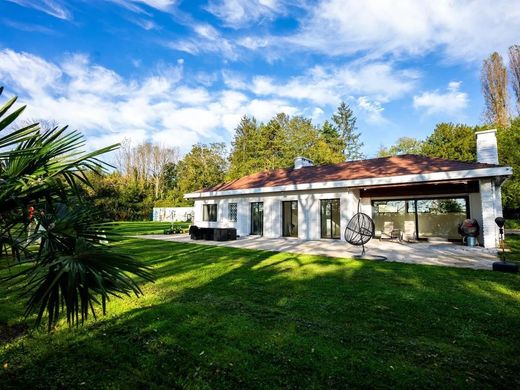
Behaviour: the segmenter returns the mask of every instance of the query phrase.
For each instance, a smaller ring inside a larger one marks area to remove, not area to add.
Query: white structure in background
[[[168,222],[179,222],[192,221],[194,214],[194,207],[164,207],[160,208],[153,208],[153,221]]]
[[[476,133],[478,162],[474,163],[412,155],[405,155],[340,163],[335,165],[313,166],[312,161],[301,157],[295,158],[295,168],[261,172],[185,195],[185,198],[195,200],[194,224],[201,227],[235,227],[239,235],[263,235],[270,238],[285,237],[295,237],[306,240],[343,239],[343,233],[350,218],[359,210],[372,217],[376,225],[376,235],[384,236],[389,234],[407,239],[450,240],[461,239],[456,227],[466,218],[476,218],[481,228],[479,241],[484,247],[493,248],[498,244],[498,231],[493,219],[502,215],[500,186],[512,173],[512,168],[498,165],[498,159],[495,129]]]

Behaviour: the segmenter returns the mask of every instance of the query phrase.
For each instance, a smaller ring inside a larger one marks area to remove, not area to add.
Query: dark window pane
[[[297,201],[283,201],[282,204],[282,235],[288,237],[298,237],[298,205]]]
[[[340,230],[340,199],[326,199],[321,201],[320,207],[321,215],[321,238],[331,238],[336,239],[340,238],[341,233]]]

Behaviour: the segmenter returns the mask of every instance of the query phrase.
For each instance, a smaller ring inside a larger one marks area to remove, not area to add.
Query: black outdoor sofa
[[[235,228],[205,228],[192,225],[189,229],[189,234],[191,239],[196,240],[224,241],[233,240],[237,240],[237,234]]]

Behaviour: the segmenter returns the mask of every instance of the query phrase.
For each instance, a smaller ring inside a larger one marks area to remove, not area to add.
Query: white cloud
[[[264,20],[272,20],[276,15],[284,12],[284,7],[280,1],[274,0],[217,0],[210,1],[206,9],[219,18],[224,25],[235,28],[241,27],[247,24]]]
[[[139,79],[128,79],[109,69],[91,62],[87,56],[79,54],[69,56],[55,63],[50,62],[31,54],[5,49],[0,51],[0,79],[6,87],[6,95],[15,94],[20,96],[19,101],[28,106],[24,114],[24,118],[56,120],[61,125],[68,124],[74,129],[78,129],[86,135],[89,148],[98,148],[128,138],[137,143],[147,139],[169,146],[180,146],[185,152],[194,142],[227,141],[243,115],[254,116],[262,121],[268,120],[277,112],[298,113],[298,109],[287,100],[279,98],[251,98],[243,92],[227,88],[210,92],[203,86],[189,86],[184,81],[183,64],[162,64],[152,73]]]
[[[298,33],[285,39],[283,44],[291,44],[329,55],[348,55],[361,52],[378,57],[388,54],[422,55],[441,48],[446,52],[449,58],[466,61],[479,60],[494,50],[502,51],[518,39],[518,21],[520,17],[520,7],[517,1],[497,0],[452,1],[448,0],[430,1],[403,0],[397,1],[364,0],[323,0],[308,14],[300,21],[301,28]]]
[[[172,0],[128,0],[126,1],[122,0],[121,3],[132,3],[143,4],[156,9],[163,11],[170,11],[174,7],[177,2],[178,1]]]
[[[425,110],[428,115],[437,114],[442,114],[459,115],[467,106],[469,101],[468,94],[460,91],[461,82],[452,81],[448,85],[446,91],[435,90],[433,91],[427,91],[413,97],[413,108]]]
[[[382,114],[384,110],[380,102],[376,101],[371,101],[365,96],[360,96],[357,100],[358,107],[367,115],[367,122],[377,124],[385,123],[386,121]]]
[[[365,95],[380,102],[385,102],[400,97],[414,89],[418,74],[409,70],[403,70],[394,69],[390,63],[369,63],[355,65],[345,65],[337,67],[331,66],[327,67],[319,66],[312,68],[303,75],[293,77],[283,82],[277,82],[270,77],[264,76],[254,76],[250,83],[235,79],[228,75],[227,82],[237,88],[248,89],[258,96],[273,96],[292,99],[309,101],[319,105],[336,105],[350,95]]]
[[[196,24],[192,27],[197,36],[184,39],[173,40],[166,42],[166,46],[172,49],[185,52],[193,55],[197,55],[203,53],[219,53],[224,57],[231,60],[236,60],[238,56],[235,46],[230,40],[226,39],[212,26],[208,24]]]
[[[27,8],[32,8],[45,13],[54,17],[64,20],[72,20],[72,15],[68,9],[62,4],[64,2],[57,0],[7,0]]]

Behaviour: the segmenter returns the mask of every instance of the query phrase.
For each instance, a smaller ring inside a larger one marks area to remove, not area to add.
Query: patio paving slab
[[[491,270],[493,262],[498,260],[496,255],[497,251],[480,247],[470,247],[444,242],[420,242],[416,243],[400,242],[374,239],[366,245],[367,255],[383,256],[387,257],[386,261],[429,265],[433,265]],[[215,241],[193,240],[186,234],[180,235],[146,235],[134,236],[135,238],[159,240],[204,245],[223,246],[239,248],[319,255],[342,258],[348,258],[361,253],[361,247],[356,247],[342,241],[330,240],[303,240],[292,238],[268,238],[257,236],[251,236],[241,237],[235,241]]]

